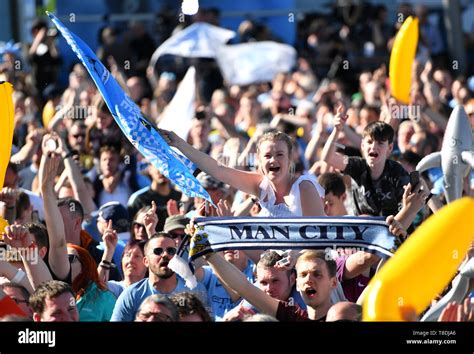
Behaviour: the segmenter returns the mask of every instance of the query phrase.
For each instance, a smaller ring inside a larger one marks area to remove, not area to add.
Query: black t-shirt
[[[89,253],[98,265],[102,261],[103,251],[97,248],[99,244],[96,240],[91,240],[87,249]],[[60,278],[54,273],[49,264],[49,257],[47,254],[44,259],[45,263],[51,274],[53,280],[59,280],[67,283],[71,286],[73,281],[72,276],[72,268],[70,268],[68,275],[63,279]],[[122,277],[119,272],[117,266],[110,268],[109,276],[109,280],[121,281]],[[71,264],[72,260],[69,257],[69,263]]]
[[[311,321],[326,322],[326,316],[321,317],[316,320],[312,320],[308,318],[307,311],[303,310],[297,305],[291,305],[287,302],[283,301],[279,301],[277,312],[276,319],[281,322],[302,322]]]
[[[343,173],[352,176],[352,194],[357,213],[358,215],[365,214],[377,216],[383,215],[384,216],[395,215],[401,207],[402,198],[404,191],[403,186],[409,183],[409,176],[406,170],[398,162],[391,160],[387,160],[381,177],[375,181],[372,180],[369,167],[365,159],[357,157],[349,157],[347,165]]]
[[[171,191],[166,197],[150,189],[139,195],[132,201],[128,208],[130,217],[133,218],[139,209],[143,207],[151,205],[151,201],[155,201],[157,208],[157,213],[159,220],[157,226],[157,230],[159,231],[163,230],[164,224],[167,217],[167,204],[168,200],[173,199],[179,202],[181,198],[181,193],[173,189]]]

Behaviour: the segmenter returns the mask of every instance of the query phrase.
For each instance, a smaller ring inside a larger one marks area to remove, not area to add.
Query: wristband
[[[101,264],[102,264],[106,265],[110,270],[110,268],[114,268],[117,266],[111,262],[110,262],[106,260],[101,260]]]
[[[100,267],[106,269],[106,270],[110,270],[111,268],[109,265],[105,264],[102,262],[99,264]]]
[[[20,284],[22,280],[23,280],[26,275],[26,274],[23,270],[19,269],[16,274],[11,280],[12,283]]]

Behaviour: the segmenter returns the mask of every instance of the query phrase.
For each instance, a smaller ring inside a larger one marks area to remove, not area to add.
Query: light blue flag
[[[170,148],[160,135],[142,114],[137,106],[125,93],[110,73],[98,59],[91,49],[77,36],[70,31],[52,14],[47,11],[47,14],[86,68],[94,81],[115,120],[125,135],[137,150],[166,177],[172,182],[179,187],[182,192],[189,197],[202,197],[214,205],[209,195],[196,179],[191,171],[196,170],[196,166],[188,159]]]

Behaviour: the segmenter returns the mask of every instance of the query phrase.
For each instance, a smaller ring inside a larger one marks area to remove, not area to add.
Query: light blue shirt
[[[124,289],[117,300],[113,311],[111,321],[134,321],[138,310],[143,301],[149,296],[155,294],[163,294],[156,290],[148,279],[150,278],[144,278],[138,282]],[[207,293],[205,288],[200,283],[193,291],[186,287],[183,279],[176,275],[177,279],[177,286],[172,292],[162,295],[170,295],[182,292],[190,292],[196,294],[206,307],[207,303]]]
[[[115,296],[117,299],[126,287],[124,280],[118,281],[113,280],[110,280],[107,282],[107,286],[110,292],[112,292]]]
[[[203,280],[199,283],[204,285],[207,290],[208,297],[208,301],[212,309],[212,312],[215,318],[215,321],[222,321],[225,314],[240,303],[240,299],[234,302],[232,300],[230,296],[218,279],[209,266],[205,266],[201,269],[205,270]],[[253,264],[250,260],[247,266],[243,273],[250,282],[254,282],[253,275],[253,271],[254,269]]]

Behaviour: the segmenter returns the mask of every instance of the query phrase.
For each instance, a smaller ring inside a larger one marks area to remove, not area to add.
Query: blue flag
[[[72,49],[81,61],[91,76],[115,120],[125,135],[138,151],[165,176],[181,190],[187,197],[200,197],[207,200],[214,205],[208,193],[200,184],[192,173],[197,168],[190,160],[170,148],[161,136],[142,114],[137,106],[125,93],[110,73],[98,59],[92,50],[78,37],[70,31],[51,13],[47,12],[48,15]]]

